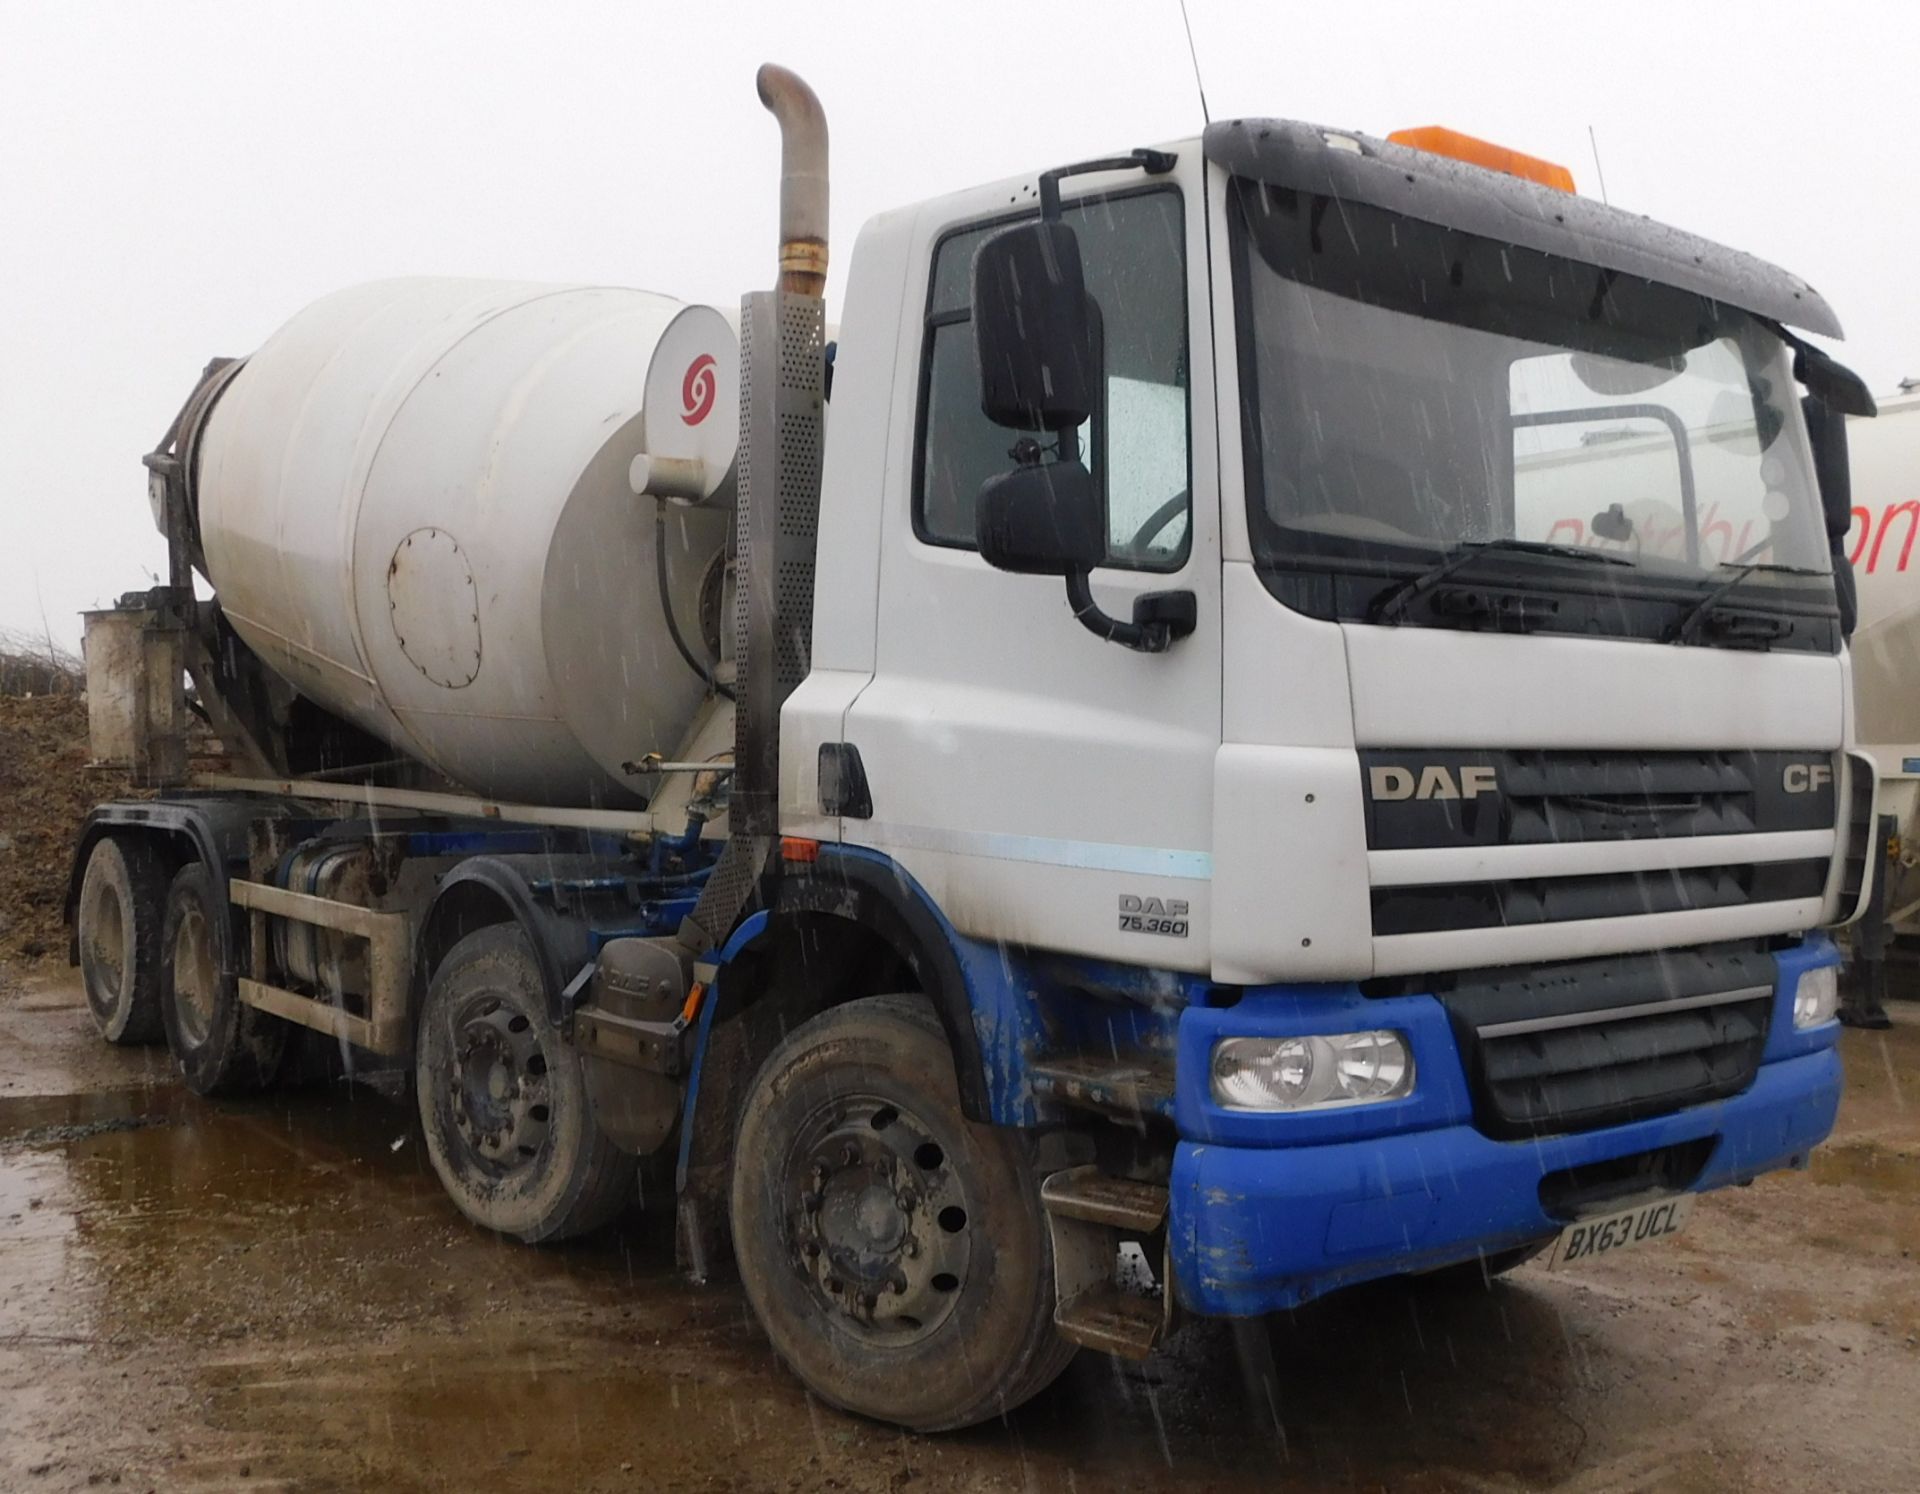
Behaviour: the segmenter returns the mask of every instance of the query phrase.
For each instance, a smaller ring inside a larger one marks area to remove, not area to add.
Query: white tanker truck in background
[[[1911,386],[1878,403],[1877,415],[1848,422],[1850,520],[1841,551],[1852,571],[1859,618],[1848,642],[1855,689],[1855,738],[1859,750],[1874,761],[1879,778],[1879,874],[1851,943],[1859,960],[1852,1000],[1843,1005],[1842,1019],[1884,1026],[1883,995],[1915,995],[1910,978],[1888,981],[1887,956],[1908,970],[1910,950],[1894,942],[1920,935],[1920,664],[1920,392]],[[1537,539],[1618,553],[1655,545],[1673,553],[1684,541],[1682,477],[1672,433],[1645,416],[1607,435],[1605,442],[1532,439],[1517,457],[1516,494],[1522,532]],[[1737,476],[1740,448],[1752,445],[1752,429],[1723,406],[1706,420],[1688,472],[1700,510],[1700,541],[1723,564],[1752,551],[1768,530],[1756,494],[1743,494]],[[1620,487],[1639,495],[1621,507],[1629,531],[1611,538],[1607,531],[1612,514],[1595,510],[1597,483],[1614,483],[1629,471],[1634,479]]]
[[[806,86],[773,67],[760,80],[785,139],[779,286],[728,312],[625,289],[413,280],[350,289],[302,312],[247,359],[213,363],[147,466],[169,582],[88,620],[96,749],[159,792],[98,807],[77,844],[68,905],[89,1005],[111,1041],[165,1040],[196,1093],[263,1089],[316,1032],[353,1073],[408,1077],[433,1170],[470,1220],[536,1242],[591,1230],[633,1199],[639,1157],[673,1159],[683,1260],[698,1273],[729,1247],[773,1347],[826,1400],[917,1429],[968,1425],[1036,1394],[1080,1346],[1143,1356],[1186,1314],[1252,1317],[1381,1275],[1576,1262],[1679,1229],[1697,1194],[1803,1161],[1830,1129],[1839,1093],[1833,940],[1868,895],[1874,769],[1856,755],[1832,543],[1846,515],[1843,415],[1872,408],[1857,380],[1797,336],[1840,329],[1813,289],[1767,264],[1578,197],[1561,168],[1435,128],[1388,140],[1262,119],[885,213],[861,233],[835,338],[826,331],[826,124]],[[236,762],[225,774],[189,774],[186,727],[198,712]]]
[[[1854,943],[1861,967],[1845,1015],[1866,1025],[1885,1025],[1884,996],[1920,996],[1914,977],[1913,942],[1920,933],[1920,559],[1915,553],[1920,537],[1920,390],[1910,384],[1880,403],[1877,418],[1849,422],[1852,479],[1852,522],[1845,543],[1857,586],[1859,619],[1851,644],[1856,697],[1856,737],[1861,750],[1873,758],[1879,774],[1879,874]]]

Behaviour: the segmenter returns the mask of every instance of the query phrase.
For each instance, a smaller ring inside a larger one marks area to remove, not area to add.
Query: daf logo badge
[[[1188,900],[1120,893],[1118,900],[1119,930],[1180,938],[1188,938],[1190,929],[1190,913]]]
[[[1833,779],[1833,769],[1829,763],[1789,763],[1783,770],[1783,791],[1789,794],[1799,794],[1819,791],[1830,786]]]
[[[1397,766],[1375,766],[1370,769],[1369,793],[1373,799],[1382,801],[1471,799],[1498,792],[1496,769],[1490,766],[1462,766],[1457,776],[1444,765],[1428,765],[1418,770]]]

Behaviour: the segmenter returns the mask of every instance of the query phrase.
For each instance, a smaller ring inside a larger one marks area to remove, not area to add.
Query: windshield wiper
[[[1433,590],[1473,560],[1490,553],[1542,554],[1605,564],[1630,566],[1632,562],[1623,556],[1566,545],[1512,538],[1463,542],[1444,553],[1439,561],[1428,569],[1395,584],[1374,597],[1369,605],[1366,620],[1371,623],[1398,622],[1412,603]]]
[[[1734,574],[1710,590],[1693,605],[1681,619],[1669,637],[1670,642],[1688,644],[1696,642],[1710,619],[1714,610],[1724,598],[1756,573],[1814,576],[1825,574],[1817,569],[1756,562],[1734,565]]]

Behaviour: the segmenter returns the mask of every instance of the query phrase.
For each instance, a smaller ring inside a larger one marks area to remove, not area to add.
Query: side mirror
[[[1828,533],[1836,542],[1843,540],[1852,522],[1851,487],[1847,440],[1847,422],[1845,413],[1813,395],[1802,398],[1802,408]]]
[[[1801,400],[1831,549],[1837,602],[1843,635],[1852,636],[1858,616],[1856,580],[1845,546],[1853,515],[1845,413],[1810,393]]]
[[[1090,473],[1078,460],[1022,465],[984,484],[976,508],[976,540],[983,559],[997,569],[1016,573],[1064,576],[1093,569],[1103,561],[1105,546],[1103,506]]]
[[[1061,222],[1044,220],[1014,225],[987,239],[977,250],[972,269],[972,316],[981,381],[981,409],[991,421],[1006,428],[1029,431],[1066,431],[1081,425],[1094,411],[1100,376],[1080,253],[1074,229]]]
[[[1794,339],[1795,356],[1793,371],[1795,378],[1822,404],[1844,416],[1871,417],[1877,414],[1877,404],[1864,381],[1857,374],[1822,351],[1798,339]]]

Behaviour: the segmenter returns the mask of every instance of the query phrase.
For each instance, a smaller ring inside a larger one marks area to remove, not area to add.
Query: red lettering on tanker
[[[1904,574],[1911,568],[1920,539],[1920,499],[1883,505],[1877,513],[1862,505],[1854,506],[1845,551],[1856,570],[1875,575],[1883,569]],[[1748,520],[1736,531],[1731,521],[1718,515],[1717,505],[1709,504],[1702,516],[1701,535],[1703,559],[1720,563],[1733,555],[1747,554],[1758,533],[1755,521]],[[1679,553],[1684,529],[1678,522],[1664,527],[1656,522],[1647,524],[1642,537],[1646,546],[1658,553]],[[1576,517],[1557,518],[1544,538],[1550,543],[1584,545],[1590,542],[1586,525]]]
[[[714,371],[717,362],[712,354],[702,354],[689,365],[683,380],[682,394],[684,423],[691,426],[700,424],[712,411],[717,396],[717,383]]]
[[[1753,548],[1760,534],[1756,520],[1748,519],[1736,530],[1734,522],[1721,514],[1717,503],[1709,503],[1700,516],[1700,554],[1707,563],[1721,563],[1737,555],[1752,553],[1764,557],[1764,549]],[[1685,551],[1685,526],[1676,514],[1669,522],[1650,517],[1639,520],[1635,532],[1643,548],[1652,553],[1677,556]],[[1587,527],[1579,518],[1565,517],[1556,520],[1545,537],[1546,542],[1584,546],[1590,543]]]
[[[1877,521],[1872,511],[1858,504],[1852,508],[1853,522],[1847,538],[1847,554],[1855,568],[1871,574],[1881,570],[1884,556],[1887,568],[1903,573],[1907,571],[1915,548],[1916,531],[1920,529],[1920,501],[1910,500],[1882,506]]]

